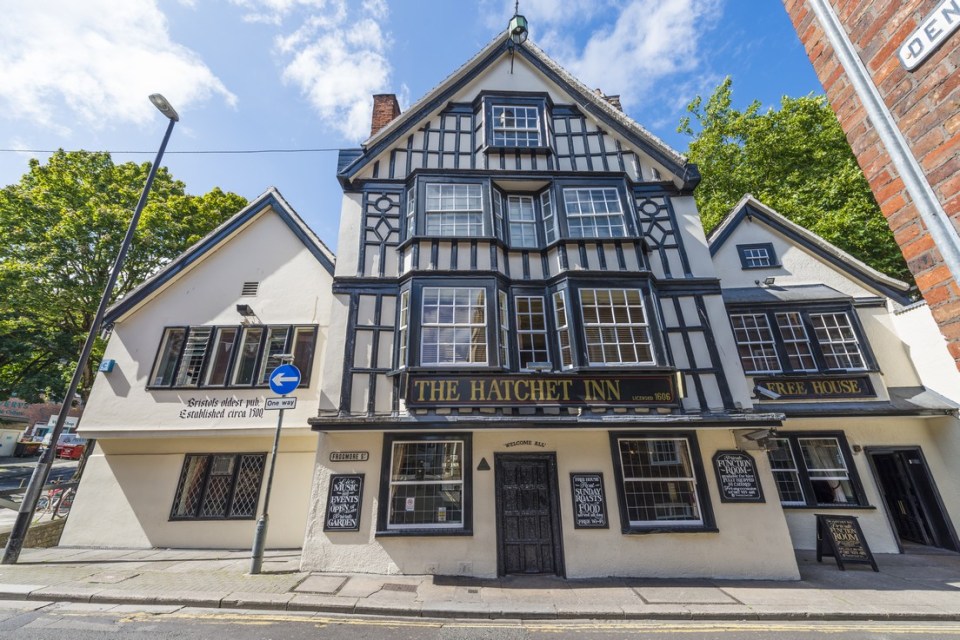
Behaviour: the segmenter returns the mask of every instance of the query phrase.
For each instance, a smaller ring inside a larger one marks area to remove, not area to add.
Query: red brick
[[[927,177],[930,183],[936,185],[953,176],[960,172],[960,155],[955,155],[937,169],[927,174]]]
[[[900,193],[883,203],[882,208],[884,215],[888,217],[888,226],[891,217],[902,209],[907,204],[904,198],[904,194]]]
[[[929,271],[929,272],[917,275],[916,280],[917,285],[922,291],[950,280],[952,276],[947,266],[942,264]]]
[[[879,203],[883,203],[891,197],[898,194],[904,190],[904,184],[900,178],[896,178],[891,181],[880,189],[875,190],[875,198]]]
[[[894,34],[892,34],[886,45],[879,50],[868,66],[872,70],[876,70],[884,63],[892,58],[896,61],[896,52],[899,47],[916,26],[915,20],[911,18],[907,18]]]
[[[946,285],[943,285],[934,287],[924,292],[924,298],[931,307],[935,305],[940,304],[949,300],[954,297],[951,294],[950,287]]]
[[[956,321],[960,316],[960,301],[955,301],[932,306],[931,308],[934,318],[940,324]]]
[[[944,210],[947,214],[947,215],[952,217],[960,214],[960,195],[957,196],[948,201],[944,205]]]
[[[946,161],[951,154],[955,156],[958,151],[957,147],[960,145],[960,133],[955,134],[936,149],[922,158],[921,163],[925,170],[929,171],[939,166],[942,162]]]
[[[901,250],[905,260],[909,261],[926,252],[935,247],[935,245],[930,235],[922,235],[914,241],[907,244],[901,241],[898,236],[897,242],[901,245]]]
[[[943,131],[939,128],[935,128],[914,142],[911,146],[912,151],[916,157],[924,157],[943,143],[944,139]]]

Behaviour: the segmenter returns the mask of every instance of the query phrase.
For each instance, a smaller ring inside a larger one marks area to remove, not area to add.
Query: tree
[[[95,315],[104,288],[150,168],[150,163],[114,164],[108,152],[57,152],[44,164],[31,158],[28,170],[17,183],[0,190],[0,226],[4,235],[0,247],[0,398],[14,393],[25,400],[58,399],[65,389]],[[215,188],[203,196],[186,195],[184,185],[163,168],[158,171],[113,295],[114,302],[246,204],[244,197]],[[82,380],[80,397],[86,399],[102,353],[103,343],[96,346]]]
[[[761,105],[756,100],[742,111],[731,108],[732,81],[728,76],[705,102],[698,96],[686,108],[699,126],[695,132],[689,115],[682,119],[677,131],[692,136],[687,157],[699,166],[703,179],[694,194],[705,228],[709,233],[745,194],[749,193],[794,222],[810,230],[886,274],[913,282],[901,253],[835,116],[823,96],[783,97],[779,110],[760,111]]]

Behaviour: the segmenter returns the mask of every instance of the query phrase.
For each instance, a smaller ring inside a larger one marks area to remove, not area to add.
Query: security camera
[[[771,400],[778,400],[783,396],[761,385],[757,384],[753,390],[754,394],[757,394]]]

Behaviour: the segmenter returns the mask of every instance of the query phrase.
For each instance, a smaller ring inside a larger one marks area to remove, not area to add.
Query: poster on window
[[[359,531],[359,525],[364,476],[363,474],[342,474],[331,476],[324,527],[324,531]]]
[[[722,502],[730,502],[761,503],[765,502],[754,460],[749,454],[743,452],[731,450],[732,451],[717,451],[712,458]]]

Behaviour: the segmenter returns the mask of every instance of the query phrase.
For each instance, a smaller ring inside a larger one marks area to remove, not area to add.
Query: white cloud
[[[324,122],[351,140],[362,140],[369,136],[373,94],[385,92],[388,88],[392,67],[386,55],[391,39],[382,26],[389,14],[385,0],[364,0],[360,3],[343,0],[233,0],[245,10],[244,20],[277,25],[281,32],[274,41],[276,51],[283,59],[282,80],[297,87]],[[295,23],[297,27],[285,28],[289,23]]]
[[[0,101],[8,115],[48,126],[62,126],[61,107],[66,106],[88,126],[99,127],[119,121],[139,123],[155,118],[156,112],[147,99],[150,93],[161,92],[181,111],[192,104],[218,96],[232,106],[237,99],[193,51],[171,40],[165,17],[152,1],[118,2],[107,0],[51,0],[43,2],[11,2],[4,6],[4,19],[0,23]]]
[[[551,0],[522,0],[519,11],[528,18],[532,39],[575,76],[592,87],[599,87],[607,94],[620,94],[625,108],[640,103],[656,82],[696,70],[702,66],[699,48],[701,36],[714,26],[719,17],[722,0],[568,0],[562,3]],[[503,17],[495,25],[505,26],[514,9],[513,0],[486,0],[487,13]]]

